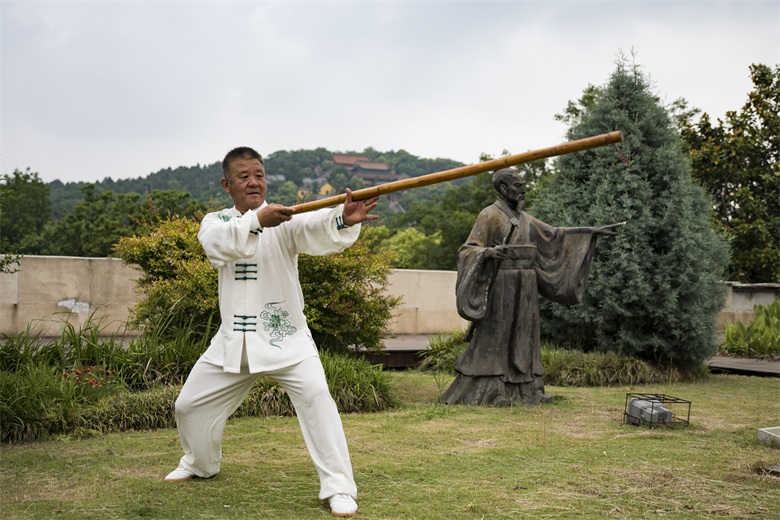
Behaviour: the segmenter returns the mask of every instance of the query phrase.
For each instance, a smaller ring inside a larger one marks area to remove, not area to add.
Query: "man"
[[[456,363],[456,379],[441,398],[446,404],[507,405],[517,402],[534,405],[551,401],[544,393],[539,317],[538,294],[567,305],[578,303],[584,294],[588,272],[598,235],[615,235],[619,224],[596,228],[554,228],[523,212],[525,189],[522,175],[512,168],[496,171],[493,178],[494,186],[498,193],[497,201],[481,212],[466,242],[459,250],[456,296],[459,315],[472,322],[467,335],[469,346]]]
[[[376,207],[378,197],[353,202],[351,190],[347,190],[346,202],[338,207],[294,216],[293,208],[266,202],[266,179],[262,157],[252,148],[240,147],[229,152],[224,159],[222,185],[234,202],[234,207],[205,215],[197,235],[211,264],[217,269],[221,326],[208,348],[194,366],[176,402],[175,409],[177,425],[184,453],[177,468],[164,478],[170,483],[211,477],[219,472],[221,460],[221,440],[226,420],[240,405],[259,375],[271,376],[284,388],[295,408],[304,439],[320,479],[319,499],[328,499],[333,516],[353,516],[357,510],[357,492],[343,428],[336,405],[330,394],[315,344],[303,313],[304,302],[297,269],[297,254],[323,255],[341,251],[352,245],[360,234],[360,222],[379,218],[369,212]]]

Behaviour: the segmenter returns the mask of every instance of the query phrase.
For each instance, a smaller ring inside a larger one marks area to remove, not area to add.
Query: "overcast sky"
[[[634,54],[665,103],[681,97],[717,119],[744,106],[751,87],[749,64],[780,65],[780,1],[505,1],[501,2],[367,1],[316,2],[204,1],[2,1],[2,105],[0,139],[3,174],[30,167],[44,180],[81,181],[142,177],[163,168],[214,163],[234,146],[249,145],[266,155],[276,151],[325,147],[332,151],[360,151],[369,146],[381,151],[402,149],[424,158],[446,157],[468,163],[477,162],[481,154],[519,153],[564,142],[566,127],[553,119],[590,84],[606,84],[620,52]]]

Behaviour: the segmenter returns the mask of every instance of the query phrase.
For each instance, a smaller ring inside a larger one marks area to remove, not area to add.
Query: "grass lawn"
[[[546,388],[557,402],[539,407],[487,408],[437,405],[436,398],[448,382],[417,371],[392,373],[402,405],[387,413],[343,415],[360,494],[358,519],[639,518],[780,518],[780,478],[766,474],[762,468],[780,464],[780,451],[757,444],[757,428],[780,426],[780,379],[719,375],[691,384],[672,384],[633,388]],[[317,499],[318,482],[295,418],[250,418],[230,421],[224,435],[222,472],[213,479],[174,484],[161,481],[165,474],[176,466],[181,453],[175,429],[125,433],[79,440],[63,439],[0,448],[0,514],[2,518],[113,519],[147,518],[160,519],[262,518],[299,519],[331,518],[327,507]],[[664,393],[692,401],[690,426],[672,430],[622,425],[626,391]]]

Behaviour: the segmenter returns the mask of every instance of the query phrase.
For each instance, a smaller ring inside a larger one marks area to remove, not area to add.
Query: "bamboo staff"
[[[573,141],[550,147],[465,166],[445,171],[397,181],[362,189],[352,192],[352,200],[363,200],[376,196],[430,185],[509,167],[546,158],[577,152],[611,144],[622,142],[623,138],[622,132],[615,131],[608,133]],[[344,203],[346,199],[346,193],[292,206],[296,213],[303,213]]]

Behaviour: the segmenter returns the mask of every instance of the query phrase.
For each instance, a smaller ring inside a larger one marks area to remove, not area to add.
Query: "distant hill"
[[[174,169],[166,168],[140,178],[114,180],[109,177],[95,184],[98,190],[107,190],[116,193],[150,193],[155,190],[175,190],[188,193],[196,200],[207,203],[213,201],[217,206],[228,204],[229,199],[220,184],[221,172],[221,160],[208,165],[182,166]],[[283,182],[290,181],[301,187],[305,179],[324,174],[332,167],[333,153],[322,147],[312,150],[278,151],[263,158],[269,178],[269,190]],[[462,163],[448,159],[431,159],[419,158],[403,150],[382,152],[369,148],[359,153],[375,161],[380,161],[390,165],[399,176],[415,177],[462,166]],[[58,219],[84,197],[80,189],[91,183],[81,182],[62,182],[58,180],[48,183],[53,217]],[[352,155],[357,152],[345,152]]]

